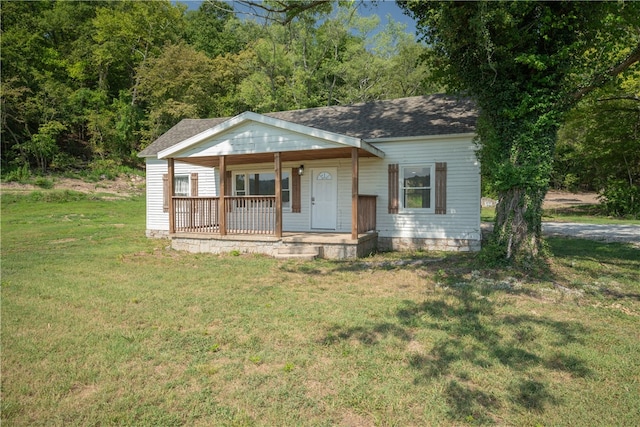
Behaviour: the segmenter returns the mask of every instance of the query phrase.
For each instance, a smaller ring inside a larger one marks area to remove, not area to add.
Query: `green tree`
[[[245,27],[236,17],[230,4],[216,1],[204,1],[196,11],[189,11],[186,15],[186,42],[197,50],[202,51],[212,58],[225,54],[232,53],[238,53],[247,44],[243,38],[243,30]]]
[[[619,216],[631,216],[640,217],[640,72],[636,72],[600,89],[596,90],[584,99],[568,115],[558,134],[558,149],[556,153],[554,177],[556,186],[575,187],[598,191],[608,214]]]
[[[380,21],[377,16],[363,17],[358,14],[354,4],[338,7],[334,14],[327,16],[326,10],[309,9],[284,25],[273,24],[266,26],[257,39],[247,47],[256,54],[250,74],[240,85],[239,95],[242,101],[252,109],[260,112],[360,102],[423,94],[428,92],[429,86],[422,84],[427,74],[427,65],[418,62],[417,55],[425,48],[406,32],[406,27],[390,21],[383,31],[372,36]],[[281,1],[283,9],[289,3]],[[323,7],[327,2],[319,2]]]
[[[557,131],[564,114],[581,98],[640,60],[640,3],[574,2],[457,2],[405,1],[400,5],[417,20],[418,29],[431,48],[431,60],[438,70],[437,76],[452,89],[470,96],[476,101],[480,111],[478,126],[479,152],[484,177],[499,196],[491,248],[499,248],[500,258],[522,262],[534,261],[541,253],[542,245],[541,226],[542,203],[549,186]],[[620,39],[629,43],[620,50]]]
[[[169,1],[155,2],[122,1],[116,2],[91,2],[43,1],[23,2],[3,1],[2,6],[2,35],[0,39],[2,60],[2,158],[4,165],[33,164],[44,172],[51,166],[59,167],[72,164],[75,160],[90,161],[93,156],[127,161],[135,158],[132,154],[137,148],[136,136],[140,118],[140,105],[137,100],[136,68],[159,52],[166,41],[182,38],[184,7],[173,6]]]
[[[58,144],[63,138],[62,132],[69,128],[66,124],[69,110],[69,96],[73,91],[66,70],[69,64],[64,53],[72,49],[75,28],[69,30],[70,34],[58,28],[60,17],[64,15],[82,20],[91,15],[91,8],[79,7],[73,10],[48,2],[2,2],[1,66],[2,70],[2,160],[5,165],[18,166],[34,163],[42,172],[46,171],[53,158],[59,153]]]
[[[98,70],[98,88],[110,90],[114,98],[123,88],[131,88],[133,105],[137,100],[138,80],[135,73],[136,68],[158,54],[166,42],[174,42],[181,38],[184,31],[184,7],[173,6],[168,0],[150,2],[129,1],[117,1],[113,6],[99,8],[92,23],[95,30],[93,35],[94,47],[92,58]]]
[[[149,143],[183,118],[201,118],[222,116],[239,113],[235,101],[235,90],[242,78],[246,76],[245,68],[252,57],[252,53],[243,51],[237,54],[230,54],[212,58],[184,43],[166,45],[159,56],[150,59],[140,66],[137,73],[140,99],[147,104],[145,126],[142,132],[143,143]]]

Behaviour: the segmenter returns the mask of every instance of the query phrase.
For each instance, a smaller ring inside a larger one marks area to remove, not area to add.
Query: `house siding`
[[[440,138],[430,137],[422,139],[370,141],[371,145],[385,152],[385,158],[359,158],[359,194],[377,195],[377,226],[380,249],[416,249],[475,250],[480,248],[480,168],[475,153],[475,146],[470,136],[458,137],[444,136]],[[401,210],[396,214],[388,214],[388,165],[433,164],[437,162],[447,162],[447,189],[446,214],[408,212]],[[283,212],[283,231],[305,232],[311,230],[311,207],[310,202],[312,169],[336,168],[338,183],[336,232],[351,232],[351,159],[329,159],[300,162],[283,162],[282,171],[291,171],[303,163],[306,170],[300,181],[301,189],[301,212],[295,213],[288,211]],[[168,232],[168,214],[162,210],[162,177],[167,171],[167,161],[147,158],[147,236],[166,236]],[[217,170],[175,161],[175,174],[199,173],[199,196],[218,196]],[[244,171],[273,170],[272,162],[253,165],[233,166],[233,172]],[[278,134],[265,137],[264,141],[286,141],[290,136],[285,129],[285,135]],[[245,134],[251,127],[253,136],[262,125],[247,126],[233,130],[238,134]],[[308,148],[313,139],[299,135],[300,143]],[[239,141],[225,133],[225,139]],[[254,145],[254,151],[265,151]]]
[[[146,213],[146,223],[147,235],[151,237],[164,237],[168,235],[169,225],[169,217],[168,212],[163,212],[163,175],[167,173],[168,167],[166,160],[162,160],[147,158],[146,163],[146,198],[147,202]],[[176,161],[175,164],[175,175],[185,175],[193,173],[198,173],[198,196],[213,196],[217,195],[218,182],[213,169],[205,167],[188,164]]]
[[[283,231],[312,231],[311,226],[311,182],[313,169],[335,168],[337,172],[337,213],[336,232],[350,232],[351,228],[351,159],[334,159],[332,160],[304,161],[305,172],[301,179],[301,212],[297,213],[287,212],[283,213]],[[298,167],[300,163],[290,165],[287,163],[285,167],[289,168]]]
[[[395,249],[398,241],[402,247],[422,247],[433,248],[440,245],[444,249],[462,245],[471,250],[479,249],[481,233],[480,228],[480,170],[473,141],[469,137],[461,138],[443,137],[442,139],[430,138],[422,140],[371,142],[375,146],[386,153],[385,159],[360,159],[360,194],[377,194],[377,229],[383,248]],[[447,162],[447,193],[446,214],[407,212],[402,209],[396,214],[388,214],[388,182],[387,169],[389,164],[409,165],[416,164],[434,164],[438,162]],[[445,242],[443,246],[437,241]]]

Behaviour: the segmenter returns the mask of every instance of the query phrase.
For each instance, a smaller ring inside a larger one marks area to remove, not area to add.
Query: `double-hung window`
[[[190,186],[189,175],[174,175],[174,195],[179,196],[190,197]]]
[[[192,173],[190,174],[182,174],[174,175],[173,180],[173,195],[180,197],[198,197],[198,173]],[[169,174],[163,174],[162,178],[163,180],[163,212],[169,212],[169,207],[171,190]]]
[[[433,203],[434,199],[433,172],[433,165],[416,165],[402,166],[400,173],[400,187],[402,204],[402,208],[406,210],[423,210],[431,213],[434,209]]]
[[[236,196],[263,195],[275,196],[275,172],[240,172],[235,174],[234,183],[234,193]],[[282,172],[282,179],[281,184],[283,209],[291,209],[291,193],[290,172]]]

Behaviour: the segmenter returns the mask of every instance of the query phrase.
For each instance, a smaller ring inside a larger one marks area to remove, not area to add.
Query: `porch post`
[[[174,160],[173,158],[168,158],[168,193],[169,227],[169,233],[171,234],[175,233],[175,215],[174,194],[175,196],[174,179],[175,171]]]
[[[352,216],[351,220],[352,224],[351,230],[351,238],[357,241],[359,232],[358,227],[358,205],[359,183],[359,163],[358,148],[353,147],[351,152],[352,168]]]
[[[226,214],[227,210],[225,197],[227,193],[226,184],[226,156],[222,155],[219,162],[219,184],[220,188],[219,195],[218,213],[219,223],[219,232],[222,236],[227,234],[226,219]]]
[[[277,151],[274,155],[275,181],[276,212],[275,221],[275,235],[278,239],[282,237],[282,188],[281,165],[281,160],[280,153]]]

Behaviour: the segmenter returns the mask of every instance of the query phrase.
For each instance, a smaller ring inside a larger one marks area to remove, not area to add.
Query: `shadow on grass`
[[[374,345],[378,343],[382,337],[393,336],[403,341],[410,342],[411,336],[407,329],[390,322],[385,322],[363,327],[353,327],[345,328],[338,326],[333,326],[328,329],[326,335],[322,340],[322,344],[327,345],[331,345],[345,340],[356,339],[361,343],[367,345]]]
[[[453,378],[446,391],[452,419],[463,422],[465,416],[477,421],[484,421],[502,402],[486,391],[479,391],[477,385],[467,379],[461,364],[470,364],[482,371],[494,368],[509,371],[510,395],[515,397],[513,401],[529,411],[543,411],[547,406],[559,404],[559,398],[553,396],[544,374],[532,379],[533,372],[560,371],[575,377],[587,377],[593,373],[582,359],[565,352],[568,344],[575,343],[581,344],[589,330],[580,323],[572,321],[558,321],[544,317],[525,314],[515,315],[498,315],[496,304],[491,297],[491,291],[486,289],[481,293],[472,286],[449,290],[446,300],[439,299],[418,304],[407,302],[397,312],[399,322],[403,325],[439,330],[446,333],[446,338],[437,341],[427,354],[414,354],[410,360],[410,366],[417,372],[415,384],[426,383],[442,377]]]
[[[593,288],[593,283],[598,282],[603,276],[616,281],[634,284],[640,283],[640,250],[624,243],[604,243],[581,239],[557,238],[548,238],[548,243],[555,262],[560,268],[556,269],[555,280],[570,283],[571,279],[563,276],[568,273],[576,273],[594,280],[587,284]],[[613,288],[601,285],[598,291],[603,297],[614,299],[628,299],[640,301],[640,286],[628,286],[621,288]]]
[[[323,344],[332,345],[356,340],[364,346],[380,346],[386,336],[407,343],[406,365],[414,374],[415,386],[439,383],[447,406],[446,412],[452,423],[499,423],[500,417],[497,413],[512,405],[532,414],[542,414],[564,403],[562,395],[554,391],[559,378],[571,379],[588,378],[597,374],[575,350],[585,345],[591,332],[582,322],[538,315],[513,308],[508,314],[499,295],[505,294],[540,297],[537,288],[526,285],[532,278],[534,283],[555,282],[571,284],[577,269],[579,278],[598,278],[606,275],[632,283],[615,289],[602,287],[601,294],[608,297],[640,300],[640,291],[634,283],[639,283],[640,251],[624,244],[611,244],[575,239],[548,239],[553,257],[550,263],[536,271],[521,272],[514,270],[474,272],[473,267],[478,268],[473,255],[452,257],[439,255],[427,256],[423,254],[393,255],[354,262],[324,262],[318,269],[317,274],[327,275],[345,271],[355,272],[368,269],[429,270],[441,291],[433,293],[422,302],[405,300],[395,308],[395,318],[384,322],[353,326],[333,326],[327,329]],[[410,344],[416,336],[427,336],[416,351]],[[518,279],[500,279],[508,275],[524,278],[524,285]],[[497,376],[504,384],[496,384]]]
[[[374,346],[379,344],[383,336],[392,336],[409,344],[417,334],[434,336],[433,345],[423,351],[411,351],[407,353],[408,367],[415,373],[414,384],[420,386],[442,381],[448,416],[453,423],[495,423],[500,418],[493,415],[504,406],[515,405],[526,411],[541,413],[550,407],[562,403],[560,396],[555,396],[549,383],[556,372],[579,378],[589,377],[592,373],[586,362],[566,349],[569,344],[582,344],[589,330],[579,322],[554,320],[546,317],[526,314],[506,315],[501,313],[500,306],[492,296],[497,290],[481,289],[471,284],[467,286],[448,287],[438,296],[423,302],[405,301],[395,310],[395,321],[348,328],[334,326],[328,329],[323,344],[328,345],[355,339],[364,345]],[[506,383],[499,386],[485,386],[497,374]]]
[[[281,271],[288,273],[301,273],[309,275],[326,276],[337,273],[349,272],[354,273],[373,270],[393,271],[403,269],[419,270],[448,269],[455,269],[457,265],[464,264],[467,271],[468,267],[475,255],[468,253],[455,253],[425,252],[417,251],[415,252],[387,252],[374,255],[368,258],[360,258],[356,260],[336,260],[318,259],[308,262],[291,261],[282,263],[279,267]]]

